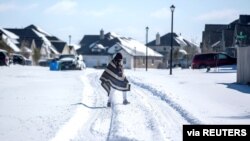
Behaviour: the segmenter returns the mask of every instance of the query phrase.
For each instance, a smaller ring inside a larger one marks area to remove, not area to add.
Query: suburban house
[[[73,45],[69,45],[65,42],[54,36],[46,36],[46,38],[50,41],[52,45],[59,53],[60,54],[76,54],[76,50],[74,46]]]
[[[172,59],[174,67],[176,65],[181,65],[182,67],[186,67],[190,66],[194,54],[201,52],[200,51],[199,46],[194,43],[185,39],[180,35],[178,35],[175,33],[173,33],[173,43],[172,41],[173,49],[173,55],[172,53],[173,59]],[[162,67],[167,68],[165,67],[169,67],[170,56],[171,46],[171,33],[168,33],[162,36],[158,33],[157,32],[155,40],[152,41],[146,44],[149,47],[155,51],[158,52],[164,56],[163,62],[164,62]]]
[[[81,46],[77,51],[77,53],[82,55],[84,60],[87,67],[95,67],[97,68],[106,66],[117,52],[121,52],[124,56],[123,60],[123,64],[125,68],[129,69],[136,68],[145,68],[146,66],[146,50],[147,52],[147,56],[148,68],[159,68],[162,63],[163,57],[162,55],[145,46],[145,45],[131,38],[123,37],[111,32],[104,34],[104,30],[100,30],[100,35],[85,35],[81,41],[80,42],[80,46]]]
[[[53,56],[50,54],[58,54],[58,53],[55,49],[51,47],[51,43],[49,41],[46,37],[46,33],[41,32],[36,26],[32,25],[29,26],[24,28],[7,28],[5,29],[19,36],[19,40],[18,38],[19,43],[16,45],[22,50],[26,50],[29,52],[22,52],[25,54],[29,54],[25,56],[31,59],[31,55],[32,49],[31,47],[32,43],[35,43],[34,49],[37,48],[40,50],[41,55],[41,59],[50,58],[48,57]]]
[[[250,84],[250,65],[249,61],[250,57],[249,58],[250,48],[250,15],[239,15],[239,18],[232,22],[228,24],[207,24],[205,25],[205,29],[202,34],[202,39],[201,46],[202,52],[225,52],[230,55],[234,57],[237,57],[237,82],[239,83],[246,84]]]
[[[223,30],[227,28],[227,25],[223,24],[206,24],[205,27],[205,31],[203,31],[202,36],[202,47],[201,45],[202,52],[211,52],[215,50],[219,51],[219,46],[221,43],[222,38],[222,34]],[[227,31],[225,32],[229,32],[231,31]]]
[[[9,32],[17,36],[17,42],[13,42],[19,49],[19,51],[15,50],[10,51],[10,52],[23,54],[23,55],[32,60],[32,62],[36,62],[33,64],[37,64],[39,60],[40,61],[45,61],[52,58],[56,57],[61,54],[75,54],[76,52],[75,48],[68,46],[67,43],[50,34],[46,32],[40,28],[34,25],[31,25],[24,28],[5,28],[4,30]],[[13,37],[9,35],[8,40],[12,40]],[[34,56],[38,56],[39,58],[35,57],[35,59]],[[9,47],[12,48],[14,47]]]
[[[205,29],[202,34],[202,38],[201,47],[202,52],[225,52],[232,56],[236,57],[237,55],[237,51],[236,47],[239,46],[246,46],[250,45],[250,15],[240,15],[238,19],[228,24],[207,24],[205,25]]]
[[[0,28],[0,49],[3,49],[9,52],[19,52],[21,51],[19,47],[16,44],[20,43],[18,42],[19,36],[17,36],[17,35],[6,30],[2,28]]]

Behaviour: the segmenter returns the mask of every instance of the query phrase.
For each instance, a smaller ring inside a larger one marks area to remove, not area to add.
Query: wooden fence
[[[237,83],[246,84],[250,84],[250,46],[246,47],[238,47],[237,50]]]

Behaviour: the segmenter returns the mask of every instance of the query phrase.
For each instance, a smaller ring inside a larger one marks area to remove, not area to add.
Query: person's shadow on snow
[[[92,107],[87,105],[83,103],[78,103],[74,104],[71,105],[81,105],[87,108],[92,109],[97,109],[108,108],[104,106],[102,107]]]

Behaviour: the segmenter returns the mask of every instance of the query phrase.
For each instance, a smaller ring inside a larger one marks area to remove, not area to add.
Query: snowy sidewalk
[[[236,74],[234,69],[230,68],[221,68],[217,71],[212,71],[206,74],[205,70],[174,69],[174,73],[171,77],[166,70],[149,69],[147,72],[141,69],[133,70],[125,70],[126,75],[131,83],[131,90],[128,94],[128,99],[131,103],[128,105],[122,105],[122,93],[118,91],[115,92],[114,99],[114,105],[111,109],[106,107],[108,98],[106,93],[100,84],[99,78],[103,70],[93,69],[88,68],[82,71],[49,71],[49,69],[44,67],[22,66],[17,65],[8,67],[0,67],[0,127],[0,140],[16,141],[17,139],[21,141],[42,141],[46,140],[57,141],[93,141],[136,140],[146,141],[150,140],[173,141],[182,141],[182,128],[183,124],[246,124],[250,123],[249,113],[250,105],[250,90],[249,86],[236,84]]]
[[[76,101],[80,101],[81,97],[82,85],[78,76],[81,72],[57,72],[49,71],[49,68],[45,67],[39,67],[12,65],[8,67],[0,67],[0,138],[1,141],[46,141],[53,137],[63,124],[69,120],[75,111],[75,107],[71,105]]]

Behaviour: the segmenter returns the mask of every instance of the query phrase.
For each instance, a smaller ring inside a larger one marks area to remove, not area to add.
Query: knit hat
[[[123,58],[122,54],[118,52],[114,58],[114,60],[121,60]]]

